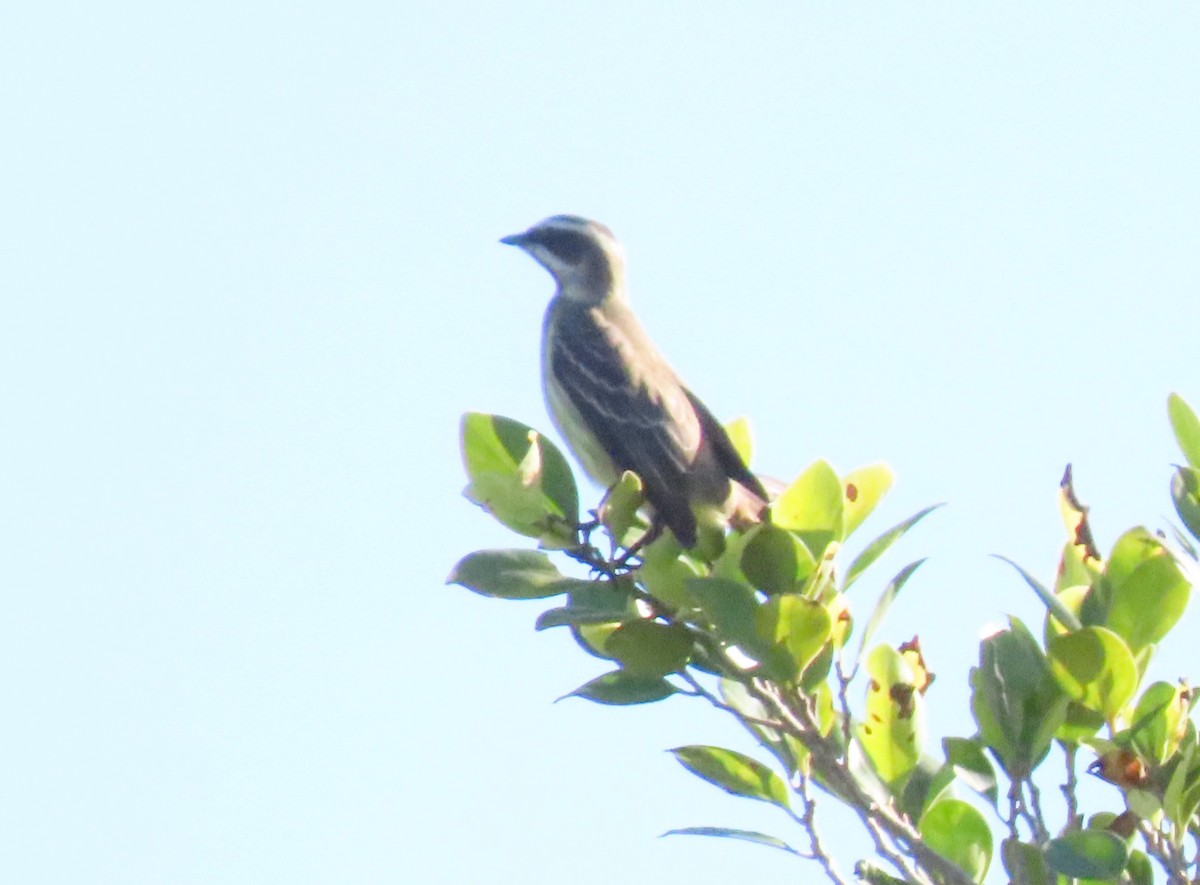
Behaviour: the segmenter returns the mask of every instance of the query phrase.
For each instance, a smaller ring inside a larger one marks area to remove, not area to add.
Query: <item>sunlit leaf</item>
[[[943,505],[939,504],[927,507],[883,533],[869,544],[852,563],[846,573],[842,588],[844,592],[881,556],[898,540],[922,519],[927,515]]]
[[[578,517],[578,494],[573,475],[565,458],[553,443],[528,426],[506,417],[469,412],[463,416],[461,427],[461,447],[464,465],[470,481],[463,494],[489,512],[507,527],[521,534],[541,539],[548,546],[568,546],[573,540]]]
[[[1105,625],[1122,637],[1134,653],[1146,646],[1161,641],[1182,616],[1190,595],[1191,585],[1180,569],[1175,559],[1159,544],[1155,555],[1147,556],[1128,574],[1119,580],[1109,579],[1109,607]]]
[[[925,732],[923,699],[911,667],[900,652],[888,645],[878,645],[868,655],[864,665],[869,678],[865,717],[855,730],[858,740],[876,772],[883,781],[895,788],[916,765],[923,745]]]
[[[974,807],[962,800],[947,798],[934,803],[920,819],[919,828],[922,837],[929,847],[961,868],[976,882],[982,882],[991,860],[993,848],[991,831],[983,817]]]
[[[1190,688],[1183,683],[1175,685],[1160,681],[1149,686],[1139,699],[1131,719],[1130,738],[1141,755],[1155,764],[1161,765],[1174,755],[1185,735],[1192,694]]]
[[[683,766],[699,777],[734,795],[755,799],[777,805],[785,810],[789,808],[787,787],[782,779],[769,768],[756,760],[735,751],[713,746],[692,745],[674,748],[670,751]]]
[[[819,558],[829,543],[842,540],[844,536],[843,488],[841,482],[832,466],[824,460],[818,460],[811,465],[782,492],[772,505],[772,521],[780,527],[797,532],[814,556]]]
[[[744,464],[748,465],[752,464],[753,450],[753,437],[749,421],[744,417],[738,417],[723,426],[732,445]]]
[[[887,464],[878,463],[859,468],[846,475],[842,481],[844,496],[844,515],[845,523],[844,536],[849,537],[857,528],[875,509],[894,483],[894,473]]]
[[[1128,703],[1137,687],[1138,673],[1132,654],[1123,640],[1114,632],[1098,627],[1088,627],[1052,638],[1049,643],[1048,653],[1051,669],[1063,690],[1071,697],[1088,708],[1102,713],[1111,721]]]
[[[618,543],[624,543],[626,535],[638,521],[637,512],[644,503],[643,484],[637,474],[630,471],[624,471],[615,484],[608,490],[600,511],[600,517],[611,538]]]
[[[781,683],[795,684],[804,671],[826,644],[830,637],[832,622],[828,611],[822,605],[791,593],[774,597],[756,610],[756,632],[759,639],[773,649],[768,664],[771,676]]]
[[[1177,442],[1189,465],[1200,470],[1200,419],[1185,401],[1178,394],[1172,393],[1168,399],[1168,414]]]

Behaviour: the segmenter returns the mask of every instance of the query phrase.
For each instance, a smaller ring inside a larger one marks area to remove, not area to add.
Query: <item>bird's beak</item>
[[[512,246],[523,247],[527,240],[527,232],[520,232],[522,233],[513,234],[502,238],[498,241],[503,244]]]

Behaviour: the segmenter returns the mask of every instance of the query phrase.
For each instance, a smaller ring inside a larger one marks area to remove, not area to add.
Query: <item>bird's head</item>
[[[573,215],[556,215],[539,222],[524,232],[502,238],[500,242],[523,249],[549,272],[557,284],[559,294],[571,300],[597,305],[611,296],[624,296],[624,255],[622,247],[607,227],[597,222]]]

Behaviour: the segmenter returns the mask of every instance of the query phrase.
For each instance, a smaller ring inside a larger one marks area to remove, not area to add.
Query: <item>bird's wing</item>
[[[618,471],[632,470],[641,478],[648,502],[684,547],[695,545],[696,523],[688,497],[687,472],[701,439],[700,425],[691,400],[673,373],[636,327],[632,331],[640,340],[631,340],[628,324],[619,326],[605,320],[595,309],[562,305],[577,312],[556,324],[549,357],[555,381],[568,397],[588,429],[609,456]]]
[[[684,392],[700,422],[702,433],[726,478],[738,483],[755,495],[765,504],[769,501],[769,497],[758,476],[751,472],[735,448],[723,426],[699,399],[689,390],[684,387]]]

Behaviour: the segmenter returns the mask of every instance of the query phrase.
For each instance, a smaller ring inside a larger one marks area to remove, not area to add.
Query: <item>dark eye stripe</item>
[[[577,264],[590,252],[594,250],[594,245],[589,238],[582,234],[576,232],[552,228],[534,231],[529,239],[542,245],[563,262],[569,264]]]

